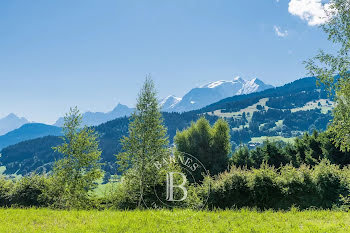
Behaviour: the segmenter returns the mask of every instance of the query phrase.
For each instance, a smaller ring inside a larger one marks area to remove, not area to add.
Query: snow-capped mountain
[[[191,90],[182,98],[177,98],[178,102],[170,102],[174,100],[174,97],[168,97],[162,101],[166,103],[168,98],[169,103],[174,103],[165,108],[164,106],[162,109],[163,111],[172,112],[184,112],[199,109],[206,106],[216,102],[222,99],[236,95],[248,94],[265,90],[274,86],[266,84],[262,81],[256,78],[251,80],[247,80],[237,77],[230,81],[222,80],[211,82],[207,84]]]
[[[167,111],[173,109],[176,105],[177,104],[182,100],[182,98],[174,96],[175,95],[170,95],[159,102],[160,107],[162,110],[163,111]]]
[[[0,135],[3,135],[11,131],[21,127],[23,125],[30,122],[25,118],[21,118],[12,113],[7,116],[1,119],[0,120]]]
[[[125,105],[119,104],[111,111],[106,113],[102,112],[87,112],[83,114],[83,125],[90,126],[96,126],[98,125],[117,118],[126,116],[130,116],[134,109],[127,106]],[[64,123],[64,118],[62,117],[58,119],[54,125],[55,126],[62,127]]]

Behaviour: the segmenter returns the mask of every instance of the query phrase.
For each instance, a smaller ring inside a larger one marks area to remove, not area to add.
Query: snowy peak
[[[216,88],[224,86],[233,85],[239,84],[239,83],[243,84],[247,82],[247,81],[243,79],[238,76],[239,77],[235,77],[232,81],[222,80],[211,82],[200,87],[201,88]]]
[[[207,84],[200,87],[201,88],[215,88],[219,86],[224,85],[228,83],[231,83],[231,81],[219,80],[220,81],[211,82]]]
[[[159,102],[160,107],[162,110],[163,111],[171,110],[172,108],[182,100],[182,98],[174,96],[175,95],[171,95],[163,99]]]
[[[273,87],[273,86],[265,84],[264,82],[256,78],[250,80],[246,80],[238,76],[231,80],[221,80],[208,83],[197,88],[191,90],[182,98],[175,97],[173,96],[169,96],[160,102],[163,111],[172,112],[182,112],[194,110],[199,109],[206,106],[216,102],[222,99],[236,95],[247,94],[264,90]]]
[[[3,135],[11,131],[21,127],[23,125],[29,123],[29,122],[26,118],[20,117],[12,113],[7,116],[1,119],[0,120],[0,135]]]
[[[266,89],[273,88],[273,86],[271,85],[266,84],[262,81],[256,78],[253,79],[248,81],[247,80],[243,86],[243,88],[236,94],[250,94],[250,93],[262,91]]]

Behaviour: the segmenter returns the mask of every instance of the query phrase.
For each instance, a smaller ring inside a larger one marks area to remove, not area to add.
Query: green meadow
[[[70,211],[65,211],[45,209],[0,209],[0,232],[114,232],[350,232],[350,213],[338,211],[318,210],[299,211],[295,210],[283,212],[266,211],[262,212],[244,209],[240,210],[210,211],[211,212],[204,211],[196,212],[188,210],[179,210],[171,211],[167,210],[123,211],[99,210],[83,211],[74,210]],[[175,221],[181,219],[183,221]]]

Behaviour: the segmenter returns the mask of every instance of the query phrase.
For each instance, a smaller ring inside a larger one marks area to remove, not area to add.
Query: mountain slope
[[[0,136],[0,150],[10,145],[12,145],[18,143],[22,141],[28,140],[45,136],[51,135],[55,136],[59,136],[63,133],[62,132],[61,128],[49,125],[42,124],[36,123],[29,123],[31,124],[26,124],[17,129],[10,132],[4,135]]]
[[[12,113],[7,116],[1,119],[0,120],[0,135],[3,135],[11,131],[20,127],[25,124],[29,123],[29,121],[25,118],[21,118]]]
[[[197,88],[193,89],[189,92],[179,101],[166,109],[162,109],[165,111],[172,112],[183,112],[195,110],[216,102],[222,99],[236,95],[247,94],[255,92],[262,91],[266,89],[272,88],[274,86],[267,85],[258,79],[253,79],[248,81],[243,79],[239,77],[235,77],[232,81],[227,81],[223,80],[212,82]]]
[[[159,105],[162,111],[167,112],[172,111],[172,110],[182,99],[182,98],[174,96],[175,95],[171,95],[163,99],[159,102]]]
[[[108,121],[113,120],[117,118],[126,116],[130,116],[134,109],[130,108],[125,105],[119,104],[111,111],[106,113],[100,112],[87,112],[83,114],[83,125],[92,126],[94,126],[99,125]],[[62,127],[64,123],[64,118],[62,117],[58,119],[54,125],[55,126]]]
[[[196,121],[199,117],[204,116],[209,120],[212,125],[219,117],[224,117],[229,124],[231,129],[230,133],[233,147],[243,143],[248,143],[254,139],[265,136],[272,137],[281,137],[288,138],[298,136],[307,131],[311,132],[315,129],[321,130],[325,130],[331,118],[332,100],[327,99],[327,93],[323,86],[317,87],[315,78],[304,78],[283,86],[245,95],[240,95],[227,98],[203,108],[199,110],[182,113],[163,113],[164,123],[168,129],[169,138],[171,142],[177,130],[181,130],[190,125],[192,121]],[[56,157],[51,148],[59,141],[50,137],[26,141],[3,149],[1,153],[0,163],[7,167],[6,173],[12,173],[17,171],[21,174],[38,169],[43,167],[47,168]],[[109,173],[114,174],[117,172],[115,163],[116,161],[115,156],[121,149],[119,142],[120,138],[127,134],[129,118],[125,117],[116,119],[95,127],[96,131],[100,134],[100,147],[102,151],[102,160],[105,164],[104,169]],[[32,148],[38,148],[34,151]]]

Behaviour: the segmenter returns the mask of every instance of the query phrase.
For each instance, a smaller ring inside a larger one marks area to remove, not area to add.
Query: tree
[[[151,192],[151,187],[154,183],[154,179],[160,171],[151,163],[157,160],[167,159],[169,142],[166,135],[167,131],[163,123],[162,113],[161,115],[156,95],[155,87],[152,79],[148,76],[145,81],[137,99],[136,111],[131,115],[131,120],[129,124],[129,132],[127,137],[122,138],[121,143],[124,151],[120,153],[117,156],[120,171],[124,172],[124,179],[132,186],[136,186],[136,190],[130,190],[130,195],[134,195],[137,202],[137,206],[141,207],[145,195]]]
[[[331,94],[335,94],[335,98],[337,103],[334,111],[334,118],[328,130],[334,135],[333,142],[340,147],[342,151],[350,151],[350,67],[350,59],[349,55],[350,49],[350,2],[347,0],[331,0],[329,4],[329,8],[326,12],[329,18],[328,22],[321,26],[323,30],[328,36],[328,40],[337,45],[339,48],[335,54],[329,54],[322,50],[321,50],[317,56],[305,62],[306,67],[313,76],[317,76],[320,81],[325,84]]]
[[[93,129],[86,127],[81,128],[82,116],[76,106],[65,116],[64,121],[65,121],[63,129],[64,137],[62,137],[63,143],[53,149],[64,156],[55,163],[53,170],[54,187],[55,191],[58,196],[55,201],[55,204],[64,208],[85,208],[89,202],[89,198],[91,195],[90,191],[94,189],[97,185],[96,181],[101,178],[103,174],[101,168],[100,160],[101,150],[99,149],[98,136]]]
[[[174,139],[176,145],[176,149],[181,152],[187,153],[197,158],[212,175],[216,175],[226,170],[228,163],[228,157],[231,151],[230,140],[229,128],[228,123],[224,120],[220,119],[215,123],[213,127],[210,126],[209,121],[202,117],[196,123],[192,123],[189,128],[177,133]],[[201,174],[197,174],[196,180],[201,180]]]
[[[250,152],[247,146],[245,146],[241,145],[233,154],[231,158],[231,162],[236,166],[251,168],[252,167],[255,165],[255,161],[251,158]]]

